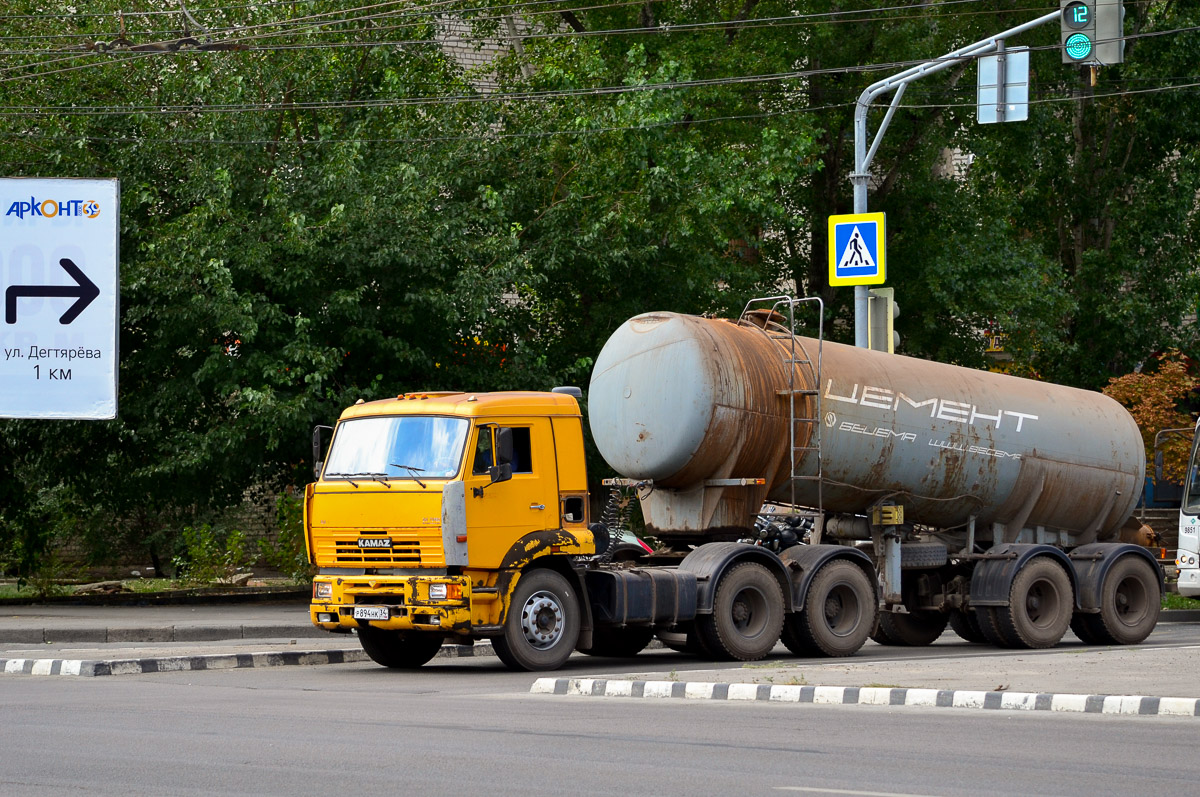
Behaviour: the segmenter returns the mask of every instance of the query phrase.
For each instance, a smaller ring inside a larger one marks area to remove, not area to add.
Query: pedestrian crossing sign
[[[880,284],[885,282],[886,270],[885,214],[880,212],[829,216],[828,224],[829,244],[829,284],[833,286]]]

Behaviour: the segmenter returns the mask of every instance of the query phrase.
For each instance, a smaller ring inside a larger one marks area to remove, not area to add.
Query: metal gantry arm
[[[855,171],[850,175],[853,187],[853,210],[855,214],[866,213],[868,209],[867,194],[869,170],[883,136],[898,107],[908,84],[970,59],[999,50],[1005,39],[1061,18],[1061,10],[1057,10],[947,54],[939,58],[919,64],[875,83],[864,90],[857,101],[854,120],[855,138]],[[868,286],[855,286],[855,346],[868,348]],[[868,150],[867,118],[871,105],[876,98],[891,91],[896,92]]]

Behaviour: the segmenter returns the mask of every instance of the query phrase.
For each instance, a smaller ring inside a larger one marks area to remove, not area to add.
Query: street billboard
[[[112,179],[0,178],[0,289],[3,293],[3,322],[0,326],[0,418],[113,419],[117,412],[119,286],[118,242],[119,228],[119,181]]]

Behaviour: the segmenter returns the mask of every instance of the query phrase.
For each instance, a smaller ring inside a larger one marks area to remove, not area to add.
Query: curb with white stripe
[[[181,671],[220,670],[297,665],[318,665],[351,663],[368,661],[370,657],[360,648],[310,651],[290,651],[117,659],[89,660],[67,659],[0,659],[0,673],[12,675],[96,676]],[[445,645],[434,658],[449,658],[491,656],[496,655],[489,644],[474,645]]]
[[[1200,699],[1125,695],[1095,695],[873,687],[809,686],[730,683],[588,679],[540,678],[531,687],[530,693],[579,696],[782,702],[788,703],[878,705],[1042,711],[1154,716],[1200,716]]]

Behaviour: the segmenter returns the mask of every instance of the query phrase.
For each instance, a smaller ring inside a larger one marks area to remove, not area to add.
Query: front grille
[[[361,566],[371,568],[402,567],[443,567],[445,562],[440,527],[426,528],[369,529],[361,531],[361,538],[377,539],[380,535],[390,537],[393,545],[389,548],[360,548],[358,542],[360,538],[360,529],[313,529],[315,562],[319,566]]]
[[[336,562],[341,563],[352,563],[370,565],[391,564],[421,565],[421,553],[419,541],[404,541],[393,539],[393,546],[389,549],[360,548],[356,539],[339,539],[334,542]]]

